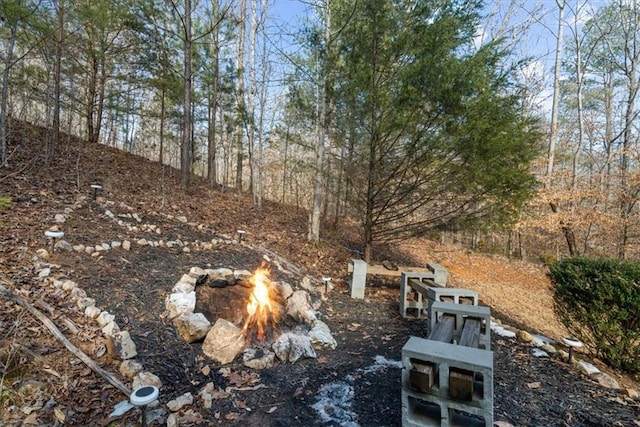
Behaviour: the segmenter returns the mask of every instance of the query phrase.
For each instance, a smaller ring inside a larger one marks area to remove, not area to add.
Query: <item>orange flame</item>
[[[263,267],[259,267],[249,281],[253,284],[253,290],[250,296],[247,305],[247,310],[248,316],[243,329],[245,334],[252,325],[257,325],[258,331],[258,339],[264,340],[265,336],[265,330],[270,320],[275,325],[280,318],[279,306],[275,302],[273,296],[275,291],[272,286],[268,276],[270,272],[268,268]]]

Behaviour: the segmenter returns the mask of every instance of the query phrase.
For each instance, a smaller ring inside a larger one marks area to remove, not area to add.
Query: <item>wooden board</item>
[[[478,348],[479,344],[479,340],[481,328],[481,321],[478,319],[467,318],[464,322],[463,328],[461,334],[459,345],[470,347]]]
[[[430,271],[426,268],[416,267],[398,266],[398,270],[390,270],[386,268],[382,265],[367,265],[367,275],[379,275],[395,277],[400,277],[403,272],[418,272],[425,273]],[[348,266],[348,272],[353,272],[353,265],[350,263]]]
[[[411,388],[422,393],[430,393],[432,387],[435,381],[435,377],[436,373],[433,364],[425,362],[412,361],[412,366],[409,375],[409,384]]]
[[[428,287],[437,286],[432,280],[426,279],[423,281],[416,279],[408,279],[408,283],[414,291],[421,293],[426,298],[428,294]]]
[[[448,316],[446,315],[441,317],[434,327],[429,336],[428,339],[447,343],[452,343],[453,337],[455,326],[455,318],[452,316]]]
[[[473,392],[474,384],[473,377],[474,373],[471,371],[451,368],[449,374],[449,396],[454,399],[464,401],[471,401],[473,397]]]

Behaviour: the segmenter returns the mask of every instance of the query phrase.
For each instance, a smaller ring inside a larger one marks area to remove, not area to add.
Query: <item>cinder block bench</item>
[[[436,264],[429,264],[427,268],[415,267],[400,267],[396,270],[390,270],[381,265],[368,265],[364,260],[352,259],[348,266],[348,272],[351,274],[349,284],[349,291],[351,298],[358,299],[364,299],[367,276],[378,275],[393,277],[400,277],[404,271],[410,271],[418,274],[423,273],[428,274],[432,277],[446,283],[447,270]],[[437,273],[435,273],[430,269],[434,268]]]

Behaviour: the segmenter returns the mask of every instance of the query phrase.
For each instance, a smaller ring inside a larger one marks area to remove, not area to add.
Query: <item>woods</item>
[[[11,169],[11,155],[28,136],[15,131],[14,121],[30,122],[50,130],[36,163],[45,166],[64,153],[65,138],[78,135],[89,143],[110,145],[180,170],[185,192],[194,176],[204,176],[212,187],[252,193],[256,211],[266,198],[309,210],[308,241],[318,243],[325,232],[338,232],[357,223],[362,258],[375,259],[375,246],[413,235],[426,235],[516,256],[604,255],[626,258],[638,258],[638,204],[640,189],[638,170],[639,6],[634,2],[613,0],[599,6],[583,0],[565,0],[534,7],[524,0],[496,7],[474,0],[376,1],[324,0],[302,5],[305,18],[295,17],[277,2],[266,0],[117,1],[108,2],[7,0],[0,5],[0,58],[2,81],[0,104],[0,165]],[[556,47],[545,53],[527,47],[527,35],[544,32]],[[545,84],[544,60],[556,65]],[[87,180],[86,171],[78,171],[78,181]]]

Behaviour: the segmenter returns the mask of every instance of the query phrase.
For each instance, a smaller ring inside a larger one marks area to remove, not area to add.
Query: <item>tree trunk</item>
[[[216,27],[211,33],[210,51],[212,56],[210,59],[213,65],[213,74],[210,78],[209,94],[208,99],[208,128],[207,137],[208,141],[207,170],[207,174],[209,185],[214,187],[217,183],[216,150],[217,152],[216,141],[216,122],[218,106],[218,85],[219,63],[219,28],[216,23]],[[212,22],[217,21],[217,15],[216,2],[212,2],[213,11]]]
[[[192,43],[191,36],[191,0],[185,0],[184,35],[184,92],[183,115],[183,125],[181,153],[182,185],[183,189],[188,189],[190,185],[191,174],[192,132],[191,128],[192,124],[191,111],[191,97],[192,69],[191,48]]]
[[[243,135],[243,124],[245,119],[244,90],[244,58],[245,42],[246,20],[246,0],[241,0],[240,7],[239,28],[237,60],[237,69],[238,77],[236,94],[237,104],[236,142],[237,151],[236,164],[236,177],[235,184],[238,192],[242,192],[243,188],[243,164],[244,160]]]
[[[55,151],[59,142],[60,128],[60,114],[61,104],[60,100],[61,96],[61,66],[63,51],[64,23],[64,4],[65,0],[57,0],[57,9],[58,27],[56,45],[56,55],[54,69],[54,105],[52,131],[52,137],[47,152],[47,161],[52,160],[55,155]]]
[[[18,21],[16,19],[11,26],[9,44],[6,55],[4,71],[2,77],[2,92],[0,102],[0,142],[2,146],[2,153],[0,161],[0,167],[8,167],[8,133],[7,129],[8,103],[8,95],[9,75],[17,34]]]

